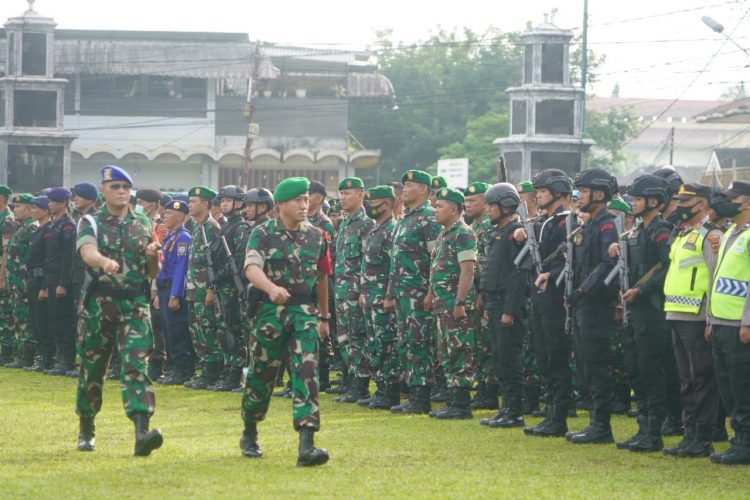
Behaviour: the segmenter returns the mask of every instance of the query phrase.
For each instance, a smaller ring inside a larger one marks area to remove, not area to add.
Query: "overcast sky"
[[[35,10],[56,20],[60,29],[94,29],[247,32],[252,40],[316,46],[322,45],[364,47],[372,44],[377,29],[394,29],[394,39],[409,42],[423,40],[438,26],[448,29],[467,26],[479,33],[491,25],[507,31],[522,31],[528,21],[538,25],[543,19],[543,13],[558,8],[554,23],[560,27],[580,29],[583,18],[583,0],[536,0],[512,1],[462,0],[458,2],[390,0],[369,1],[317,0],[246,1],[238,0],[36,0]],[[589,0],[590,48],[608,60],[600,70],[600,82],[592,89],[597,95],[608,96],[615,84],[619,82],[621,97],[717,99],[725,89],[748,77],[750,57],[702,23],[701,16],[708,15],[723,23],[726,32],[743,47],[750,47],[750,0],[630,0],[623,2],[611,0]],[[28,7],[25,0],[1,0],[0,20],[19,15]]]

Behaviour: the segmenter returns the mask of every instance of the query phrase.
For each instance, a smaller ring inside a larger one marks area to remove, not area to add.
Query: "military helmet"
[[[221,188],[217,196],[219,199],[228,198],[238,201],[244,201],[244,197],[245,193],[242,189],[235,185],[226,185]]]
[[[502,182],[490,186],[485,193],[485,203],[496,203],[504,207],[517,207],[520,202],[520,197],[516,188],[514,185],[506,182]]]
[[[546,188],[553,192],[563,194],[568,194],[571,192],[571,188],[568,176],[564,171],[557,169],[546,169],[537,173],[532,180],[533,185],[535,189],[539,189]]]
[[[253,188],[249,190],[244,196],[244,203],[265,204],[271,207],[274,205],[274,200],[273,195],[268,189],[262,188]]]
[[[670,199],[677,193],[684,182],[678,172],[670,167],[662,167],[652,174],[664,180],[667,184],[668,195]]]
[[[593,168],[582,171],[578,174],[573,182],[576,188],[586,187],[593,189],[600,190],[604,192],[606,198],[610,199],[617,190],[617,179],[604,169]]]
[[[667,182],[662,178],[652,175],[643,175],[636,178],[630,186],[627,193],[632,196],[645,197],[643,198],[650,197],[656,198],[660,203],[665,203],[670,200]]]

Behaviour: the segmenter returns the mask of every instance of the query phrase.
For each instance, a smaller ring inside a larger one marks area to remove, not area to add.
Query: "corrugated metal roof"
[[[733,168],[750,167],[750,148],[719,148],[714,150],[716,156],[722,169]]]

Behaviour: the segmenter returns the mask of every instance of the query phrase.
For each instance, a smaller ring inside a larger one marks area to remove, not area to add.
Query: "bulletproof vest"
[[[633,232],[627,240],[628,246],[628,257],[629,277],[630,285],[634,284],[655,265],[659,262],[659,256],[657,247],[653,240],[654,233],[660,229],[665,228],[671,230],[672,225],[668,222],[660,219],[655,221],[647,228],[640,227]]]
[[[480,281],[483,292],[494,293],[504,292],[509,266],[513,266],[512,247],[515,243],[511,238],[514,231],[519,228],[524,227],[519,223],[514,221],[510,223],[502,229],[496,230],[495,234],[488,248]]]
[[[587,222],[582,231],[578,233],[574,236],[574,287],[577,288],[582,286],[584,282],[592,273],[601,262],[602,248],[601,227],[606,224],[614,225],[614,216],[606,211],[603,215],[598,215],[596,219]],[[610,295],[617,292],[615,286],[608,287],[596,286],[596,290],[591,290],[591,295],[604,300],[611,298]]]
[[[229,283],[232,279],[231,268],[225,248],[221,238],[222,235],[226,240],[238,270],[242,270],[243,266],[238,259],[242,255],[242,262],[244,262],[244,249],[238,248],[233,248],[235,238],[238,231],[240,231],[247,235],[249,234],[249,225],[244,219],[240,218],[222,226],[220,232],[211,244],[210,250],[212,254],[217,280],[221,283]],[[246,245],[247,240],[244,239]]]

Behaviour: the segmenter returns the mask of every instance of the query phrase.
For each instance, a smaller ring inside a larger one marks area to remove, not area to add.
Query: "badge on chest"
[[[684,249],[693,251],[696,250],[696,243],[700,236],[698,233],[694,232],[688,236],[687,240],[683,246]]]

